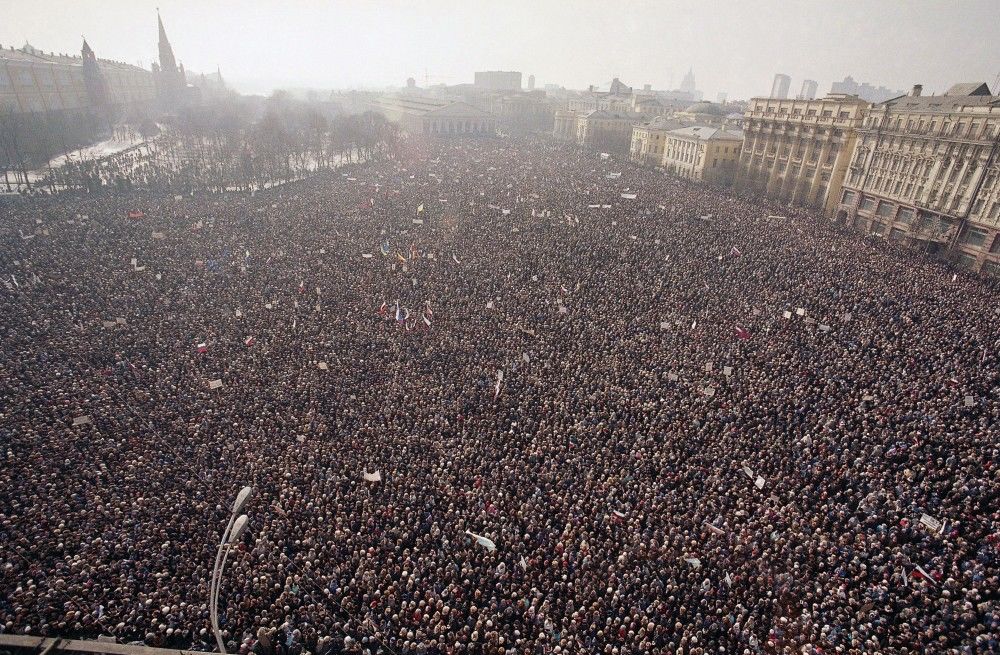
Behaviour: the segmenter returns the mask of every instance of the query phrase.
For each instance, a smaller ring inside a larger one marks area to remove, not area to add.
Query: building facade
[[[489,94],[485,99],[486,111],[497,118],[498,126],[507,132],[521,134],[539,132],[552,132],[554,107],[547,99],[544,91],[524,93],[497,93]]]
[[[474,73],[474,86],[487,90],[516,92],[521,90],[522,73],[514,71],[481,71]]]
[[[774,77],[770,94],[770,97],[776,99],[787,99],[790,86],[790,76],[779,73]]]
[[[687,126],[685,122],[676,119],[657,116],[647,121],[644,121],[633,126],[629,156],[631,161],[640,165],[655,166],[662,166],[667,136],[670,131]]]
[[[668,131],[665,140],[662,165],[667,172],[689,179],[724,186],[730,186],[734,178],[744,137],[742,132],[710,126],[690,126]]]
[[[816,81],[807,79],[803,81],[799,97],[799,99],[808,100],[814,100],[816,97],[818,88],[818,84]]]
[[[992,94],[985,83],[956,84],[943,96],[925,96],[918,84],[912,93],[874,106],[861,127],[835,217],[840,221],[898,242],[947,255],[970,269],[1000,274],[1000,97]]]
[[[831,95],[814,101],[765,98],[752,98],[745,113],[743,126],[745,139],[736,173],[735,186],[755,191],[781,201],[818,209],[831,216],[839,201],[841,188],[868,103],[854,96]]]
[[[47,54],[27,44],[19,49],[0,50],[0,110],[18,114],[65,112],[76,114],[84,112],[102,113],[112,109],[122,110],[148,104],[155,99],[155,85],[151,72],[135,66],[97,58],[85,39],[80,57]]]
[[[412,95],[395,95],[372,98],[370,109],[384,115],[388,120],[398,123],[402,129],[414,136],[493,136],[496,131],[496,119],[489,114],[466,103],[437,98]]]
[[[885,102],[891,99],[905,95],[904,91],[893,90],[881,85],[877,87],[866,82],[859,83],[850,76],[846,76],[841,82],[833,82],[831,86],[831,93],[838,94],[856,95],[870,103],[880,103]]]

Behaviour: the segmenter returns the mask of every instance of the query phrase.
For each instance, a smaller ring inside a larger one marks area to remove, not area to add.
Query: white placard
[[[73,419],[73,426],[80,425],[91,424],[92,422],[91,416],[87,415],[82,416],[78,416]]]
[[[223,381],[220,379],[214,379],[216,380],[211,380],[209,383],[209,388],[213,390],[219,388],[223,386]]]

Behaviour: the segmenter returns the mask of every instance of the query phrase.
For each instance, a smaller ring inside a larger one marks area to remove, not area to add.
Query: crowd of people
[[[218,542],[239,488],[250,484],[249,525],[229,559],[220,594],[220,624],[231,652],[277,655],[360,653],[477,655],[530,654],[986,653],[1000,650],[998,321],[995,284],[805,212],[666,176],[621,160],[541,140],[485,139],[403,143],[397,156],[257,192],[182,195],[155,189],[16,199],[0,205],[2,384],[0,407],[0,629],[6,633],[114,638],[151,645],[215,650],[209,619],[209,585]]]

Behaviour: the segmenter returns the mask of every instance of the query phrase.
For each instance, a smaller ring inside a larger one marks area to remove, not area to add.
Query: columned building
[[[666,135],[664,152],[662,158],[662,166],[668,172],[685,178],[723,186],[731,186],[744,137],[742,132],[710,126],[690,126],[669,131]]]
[[[925,96],[918,84],[911,93],[874,106],[860,128],[858,141],[838,204],[837,220],[898,242],[948,255],[970,269],[1000,274],[1000,96],[993,96],[985,83],[956,84],[943,95]]]
[[[767,98],[752,98],[744,116],[745,141],[736,173],[735,187],[757,191],[777,200],[820,210],[830,216],[839,201],[841,188],[862,120],[869,105],[858,97],[832,94],[825,98],[811,101]]]
[[[414,136],[493,136],[496,130],[496,118],[486,112],[466,103],[437,98],[412,95],[379,96],[371,101],[371,109],[385,116],[388,120],[398,123],[402,129]]]
[[[683,121],[657,116],[650,120],[634,125],[631,133],[630,160],[638,164],[652,166],[662,166],[668,133],[672,130],[687,126]]]

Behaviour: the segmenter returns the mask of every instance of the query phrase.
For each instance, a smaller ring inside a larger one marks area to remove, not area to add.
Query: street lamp
[[[232,547],[239,539],[245,529],[248,522],[247,514],[239,514],[247,502],[252,492],[252,487],[246,486],[239,492],[234,503],[229,521],[222,535],[218,548],[210,586],[210,617],[212,627],[220,653],[225,654],[226,652],[218,622],[218,599],[222,576],[226,561]]]

